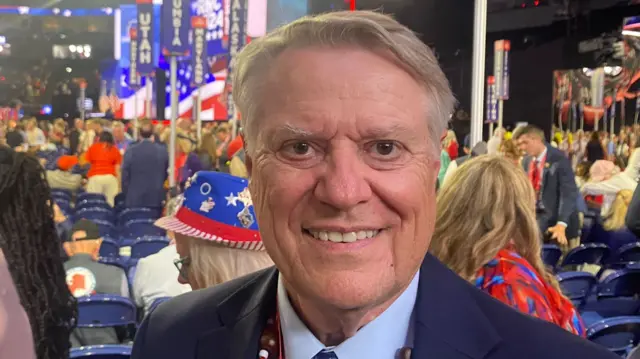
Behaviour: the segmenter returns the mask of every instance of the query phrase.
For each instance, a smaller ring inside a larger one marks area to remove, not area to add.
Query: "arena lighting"
[[[74,45],[69,45],[69,51],[72,52],[76,52],[76,46]]]
[[[67,73],[71,73],[72,72],[72,68],[70,67],[66,67],[66,69],[65,69]]]

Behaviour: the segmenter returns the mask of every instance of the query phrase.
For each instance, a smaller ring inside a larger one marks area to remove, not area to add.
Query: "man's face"
[[[267,249],[286,281],[288,289],[299,295],[347,310],[378,305],[398,294],[409,283],[422,261],[429,245],[434,225],[436,179],[439,167],[439,156],[428,129],[428,121],[436,121],[426,117],[424,91],[409,75],[389,61],[364,50],[328,49],[310,48],[286,51],[275,62],[270,71],[261,103],[262,117],[255,120],[254,137],[247,163],[251,176],[250,188],[263,240]]]
[[[125,137],[125,135],[124,128],[120,127],[115,127],[112,129],[112,133],[115,139],[119,141],[122,141]]]
[[[517,139],[517,144],[520,150],[528,155],[533,156],[538,156],[540,153],[541,142],[538,137],[530,134],[524,134]]]

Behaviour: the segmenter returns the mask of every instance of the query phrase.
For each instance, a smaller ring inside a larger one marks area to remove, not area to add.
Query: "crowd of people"
[[[170,128],[141,118],[138,127],[100,119],[76,120],[71,128],[62,120],[40,125],[33,119],[7,124],[0,153],[0,271],[3,286],[12,289],[0,303],[15,317],[8,318],[21,345],[11,345],[9,335],[0,335],[0,357],[63,359],[72,345],[128,343],[134,335],[111,328],[79,328],[76,301],[94,294],[107,293],[131,298],[146,316],[136,331],[132,359],[212,357],[218,358],[303,359],[404,358],[616,358],[608,349],[585,340],[587,324],[541,256],[543,243],[555,243],[566,253],[580,244],[584,218],[598,212],[607,231],[627,233],[640,243],[640,192],[636,190],[640,168],[639,127],[625,127],[611,139],[606,133],[555,133],[549,140],[537,126],[525,125],[508,132],[499,128],[486,143],[471,144],[468,135],[459,146],[456,134],[446,126],[456,101],[433,53],[411,31],[389,17],[375,12],[353,11],[305,17],[251,42],[237,57],[233,88],[243,125],[236,138],[228,124],[207,123],[199,140],[192,120],[180,119],[177,124],[175,163],[169,163]],[[68,191],[79,209],[86,192],[103,198],[109,212],[143,207],[148,213],[163,213],[154,223],[168,238],[169,246],[139,261],[133,281],[122,268],[101,260],[99,253],[106,240],[97,221],[71,217],[50,194],[55,190]],[[94,285],[75,283],[86,270]],[[171,300],[155,307],[156,299],[176,296]]]

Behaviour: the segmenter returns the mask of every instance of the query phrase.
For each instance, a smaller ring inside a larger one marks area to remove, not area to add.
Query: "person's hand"
[[[555,226],[548,228],[547,232],[551,234],[551,238],[555,240],[561,245],[567,245],[568,241],[566,237],[566,228],[564,225],[560,224],[556,224]]]

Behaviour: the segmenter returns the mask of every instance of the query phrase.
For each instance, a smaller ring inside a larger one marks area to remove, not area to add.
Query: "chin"
[[[396,280],[395,274],[390,270],[386,273],[380,273],[380,271],[370,272],[356,272],[351,270],[342,272],[332,271],[319,277],[311,278],[311,282],[301,283],[306,288],[301,294],[307,296],[309,300],[319,301],[334,308],[347,311],[354,310],[358,310],[379,305],[395,295],[401,286]],[[316,285],[311,286],[307,283],[312,283]]]

